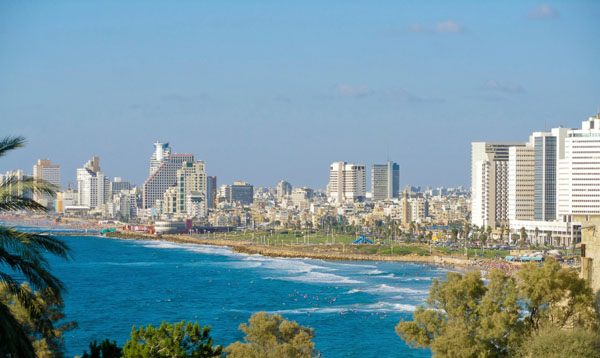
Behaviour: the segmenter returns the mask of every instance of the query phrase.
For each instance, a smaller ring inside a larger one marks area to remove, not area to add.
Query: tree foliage
[[[36,357],[64,357],[64,348],[63,333],[76,328],[77,324],[74,322],[63,322],[60,326],[56,326],[58,321],[63,321],[66,316],[62,311],[63,305],[62,301],[57,299],[55,295],[42,292],[33,292],[27,283],[23,283],[20,287],[20,291],[29,295],[29,303],[33,304],[40,315],[31,315],[30,310],[25,307],[20,299],[11,289],[8,285],[4,284],[0,285],[0,303],[8,307],[12,315],[27,335],[34,348]],[[47,322],[50,322],[50,326],[43,330],[38,328]]]
[[[580,328],[569,330],[554,328],[546,328],[535,334],[531,338],[527,343],[522,345],[516,356],[522,358],[535,358],[539,357],[550,358],[595,358],[600,357],[600,333]]]
[[[131,334],[131,339],[127,341],[123,349],[124,357],[129,358],[157,358],[161,357],[178,358],[188,357],[201,358],[219,357],[223,350],[221,346],[217,346],[213,347],[213,340],[210,336],[210,327],[201,327],[198,323],[194,323],[182,321],[174,324],[170,324],[163,321],[159,328],[155,328],[151,325],[137,329],[133,326]]]
[[[117,346],[116,341],[110,342],[109,339],[104,339],[98,346],[97,341],[90,342],[89,346],[90,350],[90,353],[84,350],[82,358],[118,358],[122,357],[123,353],[122,348]]]
[[[489,282],[486,286],[479,272],[472,272],[464,274],[448,272],[446,280],[436,279],[431,288],[426,307],[419,307],[414,314],[413,321],[401,321],[396,328],[396,333],[412,347],[431,348],[436,357],[501,357],[512,356],[521,350],[524,342],[544,329],[549,328],[564,329],[576,327],[590,330],[598,328],[598,315],[594,308],[594,296],[592,292],[573,270],[561,268],[559,264],[553,261],[547,261],[542,268],[535,264],[528,264],[514,277],[508,276],[498,270],[492,271]]]
[[[0,356],[10,355],[14,357],[33,357],[36,353],[33,343],[31,331],[48,338],[56,331],[46,309],[47,305],[39,304],[40,296],[34,292],[40,292],[44,300],[52,306],[62,306],[61,292],[65,289],[63,283],[50,273],[48,261],[43,254],[48,253],[65,259],[69,259],[70,251],[62,241],[49,236],[25,233],[0,225],[0,283],[11,298],[11,302],[17,305],[24,312],[21,318],[15,316],[9,304],[0,302]],[[41,205],[23,195],[26,190],[40,193],[53,194],[55,187],[40,181],[25,180],[9,177],[0,181],[0,211],[13,210],[46,210]],[[0,140],[0,158],[9,151],[24,146],[25,140],[21,137],[6,137]],[[26,317],[31,326],[24,327],[22,317]],[[22,282],[29,282],[28,286],[21,285]],[[19,275],[18,281],[13,275]]]
[[[284,320],[282,316],[277,314],[273,315],[269,315],[263,311],[252,315],[249,320],[249,324],[241,324],[239,329],[246,334],[244,339],[245,343],[240,342],[236,342],[228,346],[225,350],[229,358],[278,358],[282,357],[293,358],[311,358],[316,356],[316,352],[312,340],[315,337],[313,329],[301,326],[296,322]]]

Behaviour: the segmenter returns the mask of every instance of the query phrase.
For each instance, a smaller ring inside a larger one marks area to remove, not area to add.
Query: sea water
[[[410,319],[417,306],[424,303],[433,278],[444,276],[446,271],[438,267],[424,264],[380,262],[337,262],[309,259],[275,258],[234,253],[229,248],[155,241],[136,241],[84,236],[60,236],[73,250],[73,260],[67,262],[51,257],[51,269],[67,286],[64,311],[68,320],[78,321],[78,328],[65,334],[67,356],[81,355],[91,341],[107,338],[123,345],[130,336],[132,326],[152,325],[157,326],[162,322],[194,321],[212,326],[211,335],[217,344],[225,345],[244,339],[238,325],[247,321],[252,313],[262,311],[281,314],[284,318],[314,329],[316,349],[325,357],[431,357],[430,350],[411,349],[396,335],[394,328],[400,320]]]

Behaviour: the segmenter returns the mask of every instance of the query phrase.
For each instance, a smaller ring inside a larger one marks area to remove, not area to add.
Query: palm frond
[[[8,151],[24,146],[26,142],[25,138],[21,136],[7,136],[0,140],[0,157],[4,156]]]
[[[44,235],[22,232],[20,232],[13,228],[2,226],[0,226],[0,246],[4,247],[10,250],[14,249],[19,250],[24,244],[36,250],[44,250],[63,259],[69,260],[71,257],[71,250],[64,242],[54,237]]]
[[[3,342],[0,346],[0,356],[8,356],[18,358],[27,358],[36,357],[36,353],[27,333],[24,328],[15,318],[12,314],[8,306],[1,302],[0,303],[0,342]]]
[[[16,176],[9,176],[0,181],[0,211],[22,210],[41,211],[47,210],[44,206],[25,196],[25,193],[34,193],[55,196],[58,187],[42,180],[30,178],[20,179]]]
[[[15,211],[19,210],[40,211],[45,211],[48,209],[39,203],[32,199],[16,195],[0,197],[0,211]]]

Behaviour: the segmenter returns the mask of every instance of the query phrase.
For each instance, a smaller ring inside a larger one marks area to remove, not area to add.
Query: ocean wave
[[[429,291],[417,290],[410,288],[406,287],[402,287],[392,286],[385,284],[381,284],[367,289],[365,291],[369,292],[378,293],[398,293],[419,294],[426,293]]]
[[[245,261],[259,263],[262,267],[279,271],[284,271],[290,273],[305,273],[317,270],[322,271],[336,271],[336,269],[307,262],[309,260],[297,259],[268,257],[257,255],[248,255],[243,260]]]
[[[418,290],[406,287],[402,287],[392,286],[385,284],[381,284],[375,286],[363,288],[356,288],[348,291],[346,294],[350,294],[362,292],[373,294],[399,293],[409,294],[420,295],[428,294],[428,291],[424,290]],[[401,297],[400,295],[396,297]]]
[[[281,315],[290,314],[323,314],[336,313],[365,312],[373,313],[374,312],[413,312],[417,309],[416,305],[398,303],[388,302],[379,302],[372,304],[358,304],[341,306],[325,307],[309,307],[293,309],[275,310],[268,312],[271,314],[283,314]]]
[[[233,253],[230,248],[226,247],[206,245],[194,244],[185,244],[175,243],[164,241],[155,241],[145,240],[140,242],[143,246],[148,248],[163,249],[178,249],[205,254],[211,254],[225,256],[239,256],[240,254]]]
[[[366,274],[369,275],[379,275],[385,272],[375,269],[373,270],[367,271]]]
[[[348,277],[327,273],[311,271],[299,276],[270,277],[270,279],[310,283],[318,283],[341,284],[360,284],[365,282],[352,279]]]

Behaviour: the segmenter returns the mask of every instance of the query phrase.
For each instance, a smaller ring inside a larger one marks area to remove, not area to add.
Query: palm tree
[[[61,292],[65,289],[63,283],[49,272],[49,265],[47,259],[42,255],[49,253],[68,260],[70,256],[70,250],[62,241],[49,236],[20,232],[10,227],[0,226],[0,285],[7,287],[9,292],[14,295],[19,302],[26,310],[32,321],[39,322],[38,326],[34,328],[36,332],[51,334],[54,330],[51,320],[44,317],[43,308],[37,304],[34,295],[19,284],[26,282],[34,289],[55,298],[58,302],[62,302]],[[43,206],[23,195],[23,191],[31,191],[41,193],[53,194],[55,189],[52,185],[31,179],[18,180],[10,177],[2,180],[0,184],[0,212],[14,210],[32,210],[39,211],[46,210]],[[26,331],[18,322],[11,312],[8,306],[0,302],[0,356],[19,357],[35,357],[35,351]],[[0,157],[4,156],[8,151],[21,147],[26,143],[23,137],[6,137],[0,140]]]

